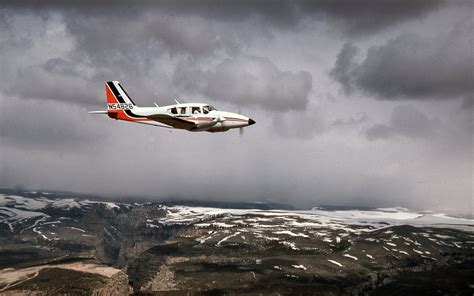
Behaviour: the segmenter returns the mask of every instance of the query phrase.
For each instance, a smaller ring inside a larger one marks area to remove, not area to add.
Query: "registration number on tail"
[[[107,105],[108,109],[113,110],[129,110],[133,109],[133,104],[121,103],[108,103]]]

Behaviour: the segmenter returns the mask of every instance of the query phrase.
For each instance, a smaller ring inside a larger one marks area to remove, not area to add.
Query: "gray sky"
[[[4,1],[0,6],[0,186],[50,189],[94,193],[115,197],[127,195],[225,200],[269,200],[305,207],[323,204],[377,206],[393,206],[472,213],[473,185],[473,68],[472,35],[473,30],[472,1],[403,0],[313,1],[103,1]],[[171,104],[175,98],[190,102],[208,102],[223,110],[238,111],[255,119],[257,124],[246,129],[243,138],[235,131],[218,134],[175,131],[110,120],[106,117],[88,115],[87,111],[105,108],[104,82],[108,80],[119,80],[138,105]]]

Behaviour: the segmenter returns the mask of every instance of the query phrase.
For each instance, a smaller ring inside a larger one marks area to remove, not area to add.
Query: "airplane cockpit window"
[[[207,114],[211,111],[216,110],[215,108],[209,105],[207,105],[203,107],[203,113],[206,114]]]
[[[177,109],[176,108],[172,108],[168,110],[171,114],[177,114]]]
[[[192,107],[192,114],[200,114],[201,113],[200,108],[201,107]]]

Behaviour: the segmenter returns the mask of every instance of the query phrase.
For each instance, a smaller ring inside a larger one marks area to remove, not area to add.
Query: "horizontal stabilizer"
[[[87,113],[92,114],[108,114],[108,111],[90,111]]]

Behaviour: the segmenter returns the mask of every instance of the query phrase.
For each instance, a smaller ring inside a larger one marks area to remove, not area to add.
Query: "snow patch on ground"
[[[292,249],[293,250],[300,250],[295,246],[297,245],[293,242],[281,241],[280,243]]]
[[[358,258],[354,256],[347,254],[345,254],[342,256],[353,259],[354,260],[358,260]]]
[[[118,204],[110,202],[104,202],[101,204],[103,204],[109,209],[118,209],[121,207]]]
[[[340,263],[334,260],[328,259],[327,260],[327,261],[340,267],[344,267],[345,266]]]
[[[13,218],[13,220],[23,219],[27,219],[44,216],[49,216],[45,214],[40,212],[32,211],[27,211],[14,208],[12,208],[0,207],[0,215],[5,215],[10,217],[6,219]],[[0,223],[4,220],[0,218]]]
[[[49,241],[50,239],[46,236],[40,231],[36,228],[38,227],[34,227],[33,230],[33,232],[37,233],[39,235],[44,239]]]
[[[146,227],[153,228],[161,228],[159,227],[161,226],[157,225],[150,223],[146,223]]]
[[[434,236],[435,236],[442,239],[453,239],[453,238],[452,236],[439,234],[434,234]]]
[[[202,244],[208,240],[213,237],[212,234],[211,236],[198,238],[196,240]]]
[[[398,225],[404,225],[423,226],[435,224],[439,226],[455,228],[461,227],[459,224],[470,229],[470,231],[474,231],[474,220],[449,217],[444,215],[418,213],[402,208],[383,208],[379,209],[362,211],[358,210],[330,211],[317,208],[309,211],[299,210],[288,211],[284,210],[235,209],[227,209],[203,207],[175,206],[167,207],[167,216],[161,220],[166,224],[188,224],[197,223],[196,226],[205,227],[203,220],[222,217],[225,218],[227,224],[222,227],[239,226],[243,224],[247,224],[255,228],[274,228],[278,231],[286,231],[280,228],[328,228],[332,230],[339,230],[345,233],[353,233],[358,234]],[[250,215],[257,215],[261,217],[247,217]],[[257,222],[265,222],[271,224],[260,224]],[[386,233],[391,234],[389,229]]]
[[[292,267],[298,269],[307,270],[307,268],[303,265],[292,265]]]
[[[303,233],[295,233],[291,231],[287,230],[283,231],[272,232],[275,234],[285,234],[295,237],[304,237],[308,238],[309,236]]]
[[[220,246],[222,243],[230,238],[234,237],[240,234],[242,232],[235,232],[235,233],[226,237],[225,237],[216,244],[216,246]]]

